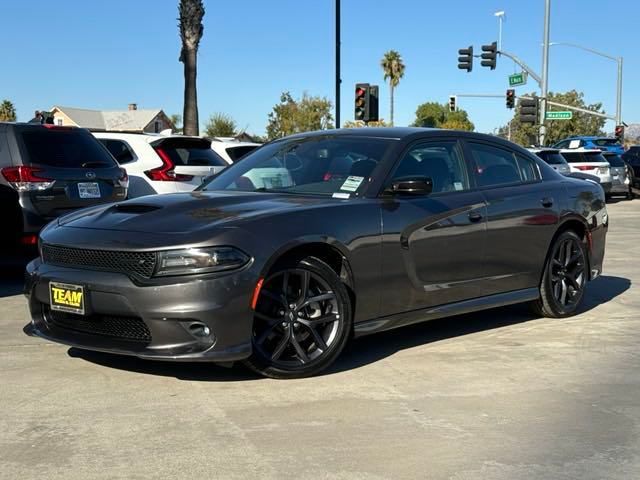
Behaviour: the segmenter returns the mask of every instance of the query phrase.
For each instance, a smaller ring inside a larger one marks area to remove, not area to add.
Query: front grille
[[[134,317],[96,314],[88,316],[83,316],[52,310],[48,306],[44,306],[44,315],[47,323],[57,328],[83,333],[148,344],[151,340],[151,334],[147,326],[140,318]]]
[[[153,274],[156,265],[157,257],[154,252],[130,252],[84,249],[57,246],[44,244],[42,248],[43,263],[54,265],[114,272],[137,275],[144,278],[150,278]]]

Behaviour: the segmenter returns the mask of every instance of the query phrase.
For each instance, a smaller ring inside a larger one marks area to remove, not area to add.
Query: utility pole
[[[502,38],[503,22],[505,18],[505,12],[503,11],[499,11],[494,13],[494,16],[498,18],[499,23],[498,44],[498,50],[502,50]]]
[[[335,42],[335,114],[336,128],[340,128],[340,99],[341,77],[341,61],[340,54],[341,50],[340,19],[341,11],[340,0],[335,0],[335,33],[336,35]]]
[[[622,56],[617,58],[618,66],[617,91],[616,106],[616,126],[621,125],[622,123],[622,116],[621,112],[622,102],[622,78],[623,60]]]
[[[539,126],[539,144],[544,147],[546,134],[545,120],[546,112],[546,104],[548,92],[548,78],[549,56],[550,21],[550,16],[551,0],[545,0],[544,24],[543,41],[542,70],[541,99]]]

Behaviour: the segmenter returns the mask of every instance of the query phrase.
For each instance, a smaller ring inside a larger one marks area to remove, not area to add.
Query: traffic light
[[[539,99],[540,98],[536,97],[525,99],[521,98],[519,102],[519,119],[521,123],[538,124],[539,108]]]
[[[513,89],[507,89],[506,92],[506,108],[511,109],[515,108],[515,90]]]
[[[356,121],[365,121],[366,107],[369,84],[365,83],[356,84],[355,91],[355,109],[354,116]]]
[[[469,46],[468,48],[464,49],[459,49],[458,51],[459,55],[458,60],[458,69],[463,69],[468,72],[472,72],[473,56],[473,46]]]
[[[624,125],[616,125],[614,133],[616,139],[621,143],[623,142],[624,138],[624,129],[625,131]]]
[[[378,106],[379,88],[377,85],[370,85],[367,83],[360,83],[355,85],[355,105],[354,116],[356,121],[371,122],[379,120],[379,110]]]
[[[455,112],[456,110],[456,100],[457,100],[456,96],[452,96],[454,95],[450,96],[449,97],[449,112]]]
[[[493,42],[492,44],[488,45],[482,45],[482,50],[481,59],[482,57],[481,65],[485,67],[490,67],[491,71],[496,68],[497,46],[497,42]]]

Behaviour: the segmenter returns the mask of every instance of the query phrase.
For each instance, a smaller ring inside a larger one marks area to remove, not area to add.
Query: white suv
[[[159,194],[191,191],[204,182],[206,178],[224,169],[229,164],[212,150],[210,141],[202,138],[177,135],[149,134],[143,133],[93,132],[94,136],[109,150],[119,164],[126,168],[129,175],[129,198],[153,194]]]
[[[572,172],[578,172],[591,175],[598,177],[601,185],[607,194],[610,192],[612,184],[612,178],[610,170],[610,165],[602,154],[601,150],[597,149],[573,148],[569,149],[561,149],[560,152],[567,162]]]
[[[211,143],[211,147],[216,153],[230,164],[235,162],[262,145],[258,143],[246,142],[237,141],[233,138],[223,137],[214,137]]]

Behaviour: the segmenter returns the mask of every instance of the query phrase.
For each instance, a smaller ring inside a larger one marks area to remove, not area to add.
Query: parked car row
[[[560,173],[578,178],[593,181],[600,184],[608,197],[621,195],[630,200],[634,195],[634,189],[638,189],[636,176],[633,167],[625,161],[624,154],[619,153],[622,146],[618,143],[614,144],[610,141],[617,139],[593,137],[581,137],[567,139],[557,143],[554,148],[533,147],[529,149]],[[640,156],[633,156],[634,161],[638,164],[636,168],[640,171]]]
[[[49,222],[62,215],[81,208],[154,194],[189,192],[260,145],[256,143],[239,142],[232,139],[208,139],[188,136],[122,132],[91,132],[81,128],[35,123],[0,123],[0,203],[4,214],[5,232],[0,238],[0,244],[5,252],[17,253],[34,251],[39,231]]]

